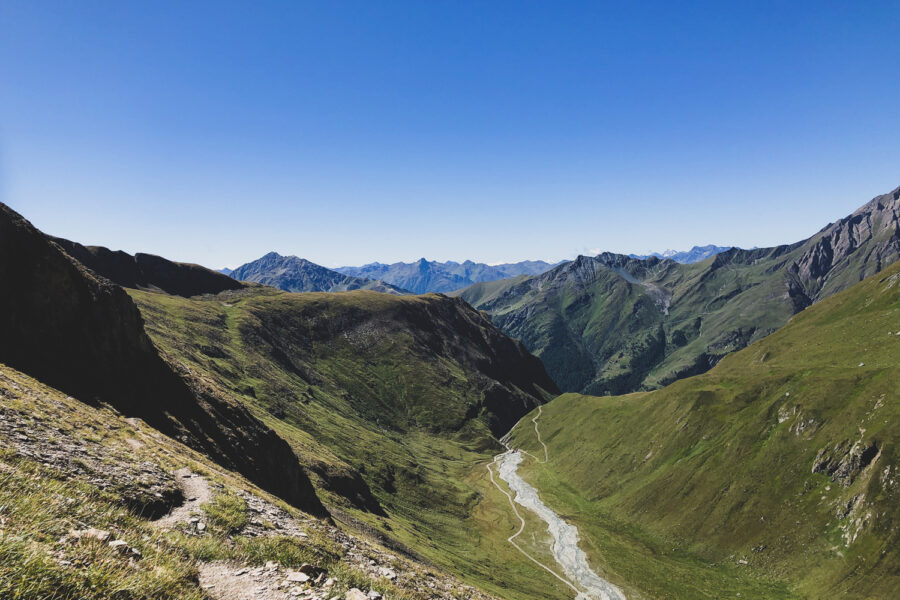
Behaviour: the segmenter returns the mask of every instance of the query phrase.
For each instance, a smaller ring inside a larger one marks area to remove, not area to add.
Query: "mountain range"
[[[825,227],[811,238],[794,244],[755,250],[730,249],[698,263],[684,264],[654,257],[643,260],[607,253],[592,257],[580,256],[543,274],[477,284],[455,293],[490,316],[495,323],[541,358],[550,375],[563,390],[600,395],[659,388],[675,380],[706,371],[728,353],[737,350],[783,326],[794,314],[882,269],[900,256],[900,188],[875,198],[849,216]]]
[[[523,275],[538,275],[552,268],[555,265],[544,261],[528,261],[491,265],[467,260],[461,263],[450,261],[443,262],[431,261],[422,258],[416,262],[385,264],[375,262],[359,267],[339,267],[337,271],[350,276],[379,280],[418,294],[433,292],[450,292],[466,287],[475,283],[498,280]]]
[[[550,566],[558,565],[544,518],[517,503],[497,460],[519,454],[519,474],[574,537],[577,557],[630,598],[891,598],[898,587],[900,490],[896,484],[900,363],[900,187],[799,243],[758,250],[729,249],[694,264],[605,253],[560,264],[545,272],[476,283],[456,292],[414,295],[389,283],[349,275],[272,253],[234,276],[148,254],[133,255],[47,236],[0,203],[0,431],[0,598],[55,598],[233,600],[244,597],[445,600],[565,600],[576,590]],[[317,293],[289,293],[270,285],[315,289]]]
[[[334,292],[364,289],[393,294],[408,294],[408,291],[378,280],[368,278],[346,275],[295,256],[283,256],[275,252],[271,252],[256,260],[242,265],[226,274],[234,280],[258,283],[291,292]]]
[[[680,263],[689,264],[701,261],[720,253],[731,249],[733,247],[725,247],[713,245],[707,245],[705,246],[693,246],[689,251],[683,251],[667,250],[662,253],[654,252],[648,255],[640,255],[630,254],[629,258],[646,259],[653,257],[664,259],[670,259]]]

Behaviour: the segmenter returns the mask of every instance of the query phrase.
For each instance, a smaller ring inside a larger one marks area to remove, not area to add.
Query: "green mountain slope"
[[[900,258],[900,189],[874,199],[848,217],[828,226],[805,242],[773,248],[749,250],[732,249],[694,265],[653,258],[642,260],[607,253],[594,257],[581,257],[540,276],[477,284],[457,293],[472,305],[489,313],[494,323],[541,358],[551,376],[563,390],[595,394],[624,393],[640,389],[655,389],[680,378],[706,371],[728,353],[741,348],[783,326],[798,311],[878,271]]]
[[[349,589],[375,590],[386,597],[411,600],[492,600],[433,566],[402,557],[372,541],[293,508],[204,456],[142,422],[106,407],[96,407],[47,386],[0,363],[0,597],[12,600],[85,599],[100,600],[206,600],[248,598],[343,598]],[[298,570],[324,574],[303,584]],[[293,573],[294,583],[283,585]]]
[[[399,296],[360,290],[337,294],[292,294],[268,288],[256,288],[191,299],[134,290],[128,291],[140,308],[152,339],[169,359],[206,381],[220,393],[239,400],[291,445],[332,514],[339,520],[365,528],[399,550],[420,555],[506,598],[540,598],[529,590],[532,570],[504,546],[505,531],[480,526],[484,515],[475,509],[485,494],[491,494],[482,465],[502,448],[495,440],[531,409],[557,392],[539,361],[463,301],[437,295]],[[511,518],[504,512],[489,517],[503,521]]]
[[[491,487],[483,466],[500,448],[497,438],[531,408],[559,393],[538,360],[462,300],[436,295],[413,297],[371,292],[294,294],[256,285],[193,297],[119,287],[83,265],[14,212],[0,205],[0,277],[12,284],[0,298],[0,376],[0,597],[202,598],[202,569],[233,570],[210,562],[225,558],[253,566],[279,559],[285,567],[313,561],[325,564],[344,588],[357,581],[397,598],[486,598],[438,573],[440,566],[506,599],[566,598],[565,591],[504,544],[513,516],[496,508],[499,492]],[[172,473],[186,463],[215,487],[205,531],[186,524],[174,537],[154,535],[147,520],[199,495]],[[325,516],[322,500],[340,526],[390,548],[372,562],[341,533],[306,515],[291,518],[258,508],[244,493],[249,484],[231,469],[309,513]],[[72,527],[106,527],[146,556],[118,562],[114,552],[74,537],[72,553],[58,540]],[[328,528],[330,540],[297,538],[296,519],[320,532]],[[380,572],[412,560],[408,577],[382,582]],[[81,497],[73,522],[65,519],[70,497]]]
[[[644,597],[733,597],[738,591],[749,597],[856,598],[892,598],[900,585],[900,490],[896,472],[900,426],[900,263],[799,313],[781,330],[727,357],[708,373],[679,381],[663,389],[615,397],[591,397],[567,393],[544,406],[539,425],[551,459],[545,466],[530,460],[524,471],[550,505],[580,527],[586,552],[616,582]],[[537,452],[540,447],[527,417],[512,432],[512,444]]]

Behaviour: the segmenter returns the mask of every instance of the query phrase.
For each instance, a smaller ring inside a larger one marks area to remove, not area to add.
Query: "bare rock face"
[[[14,211],[0,203],[0,279],[5,287],[0,297],[0,361],[84,401],[105,402],[126,415],[140,417],[155,428],[203,452],[227,468],[235,469],[262,487],[305,510],[317,514],[326,514],[290,446],[241,406],[222,397],[187,373],[177,373],[147,337],[140,312],[124,289],[91,272]]]
[[[836,292],[873,274],[900,258],[900,187],[889,193],[876,197],[849,216],[825,228],[806,243],[807,248],[788,270],[800,284],[807,297],[813,301]],[[840,274],[833,283],[830,276],[837,270],[848,271]]]
[[[879,449],[875,442],[858,442],[851,444],[848,440],[838,444],[831,450],[824,448],[819,450],[813,464],[812,472],[827,474],[834,482],[848,488],[860,473],[878,457]]]

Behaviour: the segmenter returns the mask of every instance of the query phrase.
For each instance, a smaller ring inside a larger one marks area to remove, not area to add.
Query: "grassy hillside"
[[[297,584],[307,598],[341,597],[351,586],[401,600],[445,599],[490,600],[486,595],[468,587],[432,566],[410,561],[370,541],[352,535],[281,502],[243,478],[136,419],[127,418],[108,408],[95,408],[0,363],[0,597],[10,600],[73,600],[87,598],[102,600],[213,600],[230,585],[262,581],[274,589],[290,571],[308,563],[324,571],[333,583]],[[210,496],[164,527],[158,517],[189,500],[181,490],[185,468],[193,474],[192,480],[208,482]],[[260,597],[256,592],[224,597]],[[217,571],[221,579],[210,581],[210,573]]]
[[[549,575],[536,574],[527,561],[504,542],[515,526],[488,479],[484,464],[502,448],[495,439],[538,403],[556,391],[539,362],[462,301],[435,295],[412,297],[357,291],[335,294],[289,294],[269,288],[255,288],[211,297],[187,299],[156,293],[129,290],[142,312],[151,338],[167,357],[224,394],[239,400],[292,446],[335,518],[381,537],[391,546],[440,564],[483,588],[506,598],[546,598],[548,593],[568,597]]]
[[[542,492],[544,500],[579,526],[590,558],[620,584],[640,597],[726,597],[740,592],[749,597],[802,597],[891,598],[900,586],[900,490],[897,485],[897,443],[900,437],[900,263],[799,313],[783,329],[724,359],[708,373],[683,380],[657,391],[613,397],[591,397],[567,393],[544,406],[540,424],[542,437],[549,447],[550,461],[546,466],[529,461],[523,472]],[[528,417],[512,433],[513,444],[536,452],[539,447]]]
[[[470,304],[489,313],[494,323],[541,358],[550,374],[563,390],[600,395],[659,388],[677,379],[704,372],[730,352],[737,350],[783,326],[794,313],[871,275],[900,258],[900,189],[876,198],[851,215],[827,227],[809,239],[796,244],[756,250],[733,249],[692,265],[654,258],[642,260],[606,253],[593,257],[581,257],[536,277],[524,277],[472,286],[458,293]]]

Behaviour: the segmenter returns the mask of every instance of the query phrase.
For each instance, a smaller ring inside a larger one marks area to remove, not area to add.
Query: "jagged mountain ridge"
[[[711,257],[719,253],[729,250],[732,246],[723,247],[710,244],[711,245],[699,246],[695,245],[689,251],[683,251],[667,250],[663,253],[655,252],[645,255],[630,254],[629,258],[646,259],[653,257],[661,259],[670,259],[676,262],[686,264],[696,263]]]
[[[271,252],[256,260],[242,265],[230,272],[228,276],[236,280],[264,284],[287,292],[337,292],[364,289],[392,294],[409,294],[407,290],[377,280],[346,275],[295,256],[283,256],[275,252]]]
[[[595,394],[616,393],[655,388],[679,378],[703,372],[727,354],[783,326],[793,314],[883,268],[900,258],[900,235],[898,231],[900,188],[867,203],[848,217],[830,225],[807,240],[790,245],[752,250],[731,249],[694,265],[654,258],[643,260],[607,253],[594,257],[581,257],[539,276],[477,284],[458,293],[461,297],[490,314],[494,322],[540,357],[561,389]]]
[[[182,296],[191,296],[203,294],[215,294],[223,291],[243,288],[245,285],[220,273],[195,264],[173,262],[158,256],[142,253],[138,253],[133,256],[121,251],[115,251],[99,246],[87,246],[60,238],[50,238],[71,256],[96,273],[123,287],[129,288],[155,290]]]
[[[375,262],[359,267],[340,267],[335,270],[348,275],[384,281],[417,294],[433,292],[449,292],[461,289],[475,283],[498,280],[523,275],[537,275],[550,269],[555,265],[544,261],[529,261],[492,265],[467,260],[461,263],[450,261],[443,262],[431,261],[422,258],[415,262],[386,264]]]

